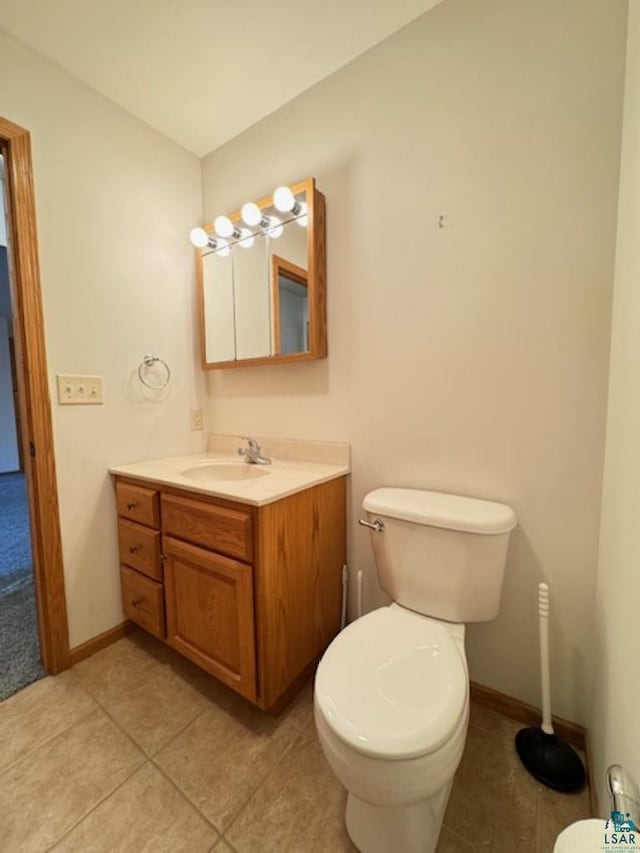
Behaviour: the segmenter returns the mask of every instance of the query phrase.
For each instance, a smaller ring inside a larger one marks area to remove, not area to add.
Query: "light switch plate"
[[[202,409],[194,409],[190,410],[190,414],[191,430],[198,431],[203,429],[203,420]]]
[[[62,405],[98,405],[103,404],[103,380],[102,376],[56,374],[58,403]]]

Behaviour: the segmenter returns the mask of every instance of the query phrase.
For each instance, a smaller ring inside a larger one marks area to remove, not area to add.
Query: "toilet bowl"
[[[454,776],[464,750],[469,714],[469,680],[464,646],[465,622],[490,620],[498,613],[509,535],[516,522],[514,512],[503,504],[421,490],[384,488],[366,495],[363,505],[368,517],[361,522],[370,528],[380,585],[395,603],[371,612],[345,628],[328,647],[318,667],[315,680],[314,715],[321,746],[334,773],[348,792],[345,822],[350,837],[362,853],[434,853]]]
[[[314,705],[315,720],[321,745],[334,773],[349,792],[345,822],[350,836],[359,849],[371,853],[434,853],[451,785],[463,752],[469,716],[468,676],[464,648],[464,626],[440,622],[394,605],[374,611],[351,625],[334,641],[317,669]]]

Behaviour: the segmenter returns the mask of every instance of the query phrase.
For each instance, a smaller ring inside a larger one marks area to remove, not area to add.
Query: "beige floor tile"
[[[312,680],[278,719],[263,714],[208,674],[144,632],[136,632],[56,678],[45,678],[0,705],[0,845],[3,853],[39,853],[59,840],[58,851],[193,853],[338,853],[355,850],[343,826],[346,794],[324,760],[313,719]],[[437,853],[512,853],[551,853],[557,835],[566,825],[589,815],[589,794],[561,795],[540,786],[521,767],[512,742],[521,725],[473,702],[466,751],[454,784]],[[152,757],[151,764],[118,726]],[[220,840],[211,823],[227,836]]]
[[[0,772],[15,761],[95,710],[97,705],[80,685],[71,671],[58,676],[45,678],[31,685],[0,704]]]
[[[238,694],[217,679],[174,651],[169,649],[171,653],[165,664],[165,670],[172,673],[196,690],[208,701],[217,707],[231,708],[236,705],[239,699]]]
[[[290,706],[284,711],[283,715],[295,726],[300,730],[304,730],[313,718],[313,680],[310,680],[302,689],[294,699]]]
[[[470,718],[469,725],[475,727],[501,738],[514,740],[517,732],[524,727],[524,724],[509,718],[486,707],[471,701],[470,708]]]
[[[105,710],[148,755],[152,756],[197,717],[207,706],[207,701],[199,691],[170,670],[161,670],[129,689],[112,698],[105,698],[102,703]]]
[[[474,848],[467,842],[450,829],[446,827],[442,828],[436,853],[475,853]]]
[[[341,853],[355,850],[344,827],[345,792],[326,763],[321,753],[300,734],[294,747],[254,794],[226,833],[227,838],[239,853]]]
[[[274,719],[239,699],[232,709],[211,706],[155,757],[157,763],[217,829],[223,831],[258,786],[291,747],[297,735],[297,730],[284,718]]]
[[[311,743],[318,749],[322,749],[319,738],[315,721],[312,717],[307,723],[302,731],[302,732],[309,741]]]
[[[0,814],[2,818],[2,853],[37,853],[48,848],[138,768],[144,761],[143,754],[102,711],[98,710],[14,764],[0,776]]]
[[[149,653],[148,649],[140,645],[137,635],[124,638],[76,665],[73,670],[83,687],[99,702],[114,698],[128,689],[135,687],[141,682],[148,679],[163,666],[164,659]]]
[[[521,766],[511,739],[497,736],[470,726],[464,755],[456,776],[445,816],[444,823],[473,846],[497,853],[534,853],[536,844],[536,826],[538,785]]]
[[[556,838],[564,828],[575,821],[591,817],[590,808],[589,792],[588,788],[578,794],[562,794],[543,787],[538,795],[538,842],[537,853],[552,853],[553,848]]]
[[[198,812],[152,764],[146,764],[81,822],[54,848],[57,853],[158,853],[208,853],[219,838],[217,834]]]
[[[319,749],[321,748],[314,717],[313,698],[313,681],[310,681],[302,690],[295,699],[290,708],[285,711],[286,719],[300,731]]]
[[[154,658],[159,663],[164,663],[177,654],[173,649],[164,642],[142,629],[136,629],[128,638],[130,642]]]
[[[218,706],[229,707],[237,702],[238,694],[164,643],[146,632],[141,630],[131,635],[130,640],[136,650],[143,652],[150,658],[148,662],[154,672],[172,673],[195,690],[208,700],[212,701]]]

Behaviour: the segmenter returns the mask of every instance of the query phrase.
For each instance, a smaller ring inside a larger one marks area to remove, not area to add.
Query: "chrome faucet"
[[[242,440],[246,442],[246,446],[242,446],[238,448],[238,454],[244,457],[246,462],[250,464],[268,465],[271,464],[271,458],[262,455],[262,450],[258,441],[252,438],[243,436]]]

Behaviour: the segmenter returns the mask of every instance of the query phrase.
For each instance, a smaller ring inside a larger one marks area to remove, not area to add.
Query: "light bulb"
[[[242,219],[248,226],[257,226],[261,224],[263,219],[262,213],[258,205],[252,202],[245,203],[241,210]]]
[[[299,206],[300,208],[299,215],[296,221],[300,227],[308,227],[308,207],[307,203],[303,202]]]
[[[220,215],[214,221],[214,228],[217,234],[221,237],[227,238],[233,235],[234,231],[234,226],[228,216]]]
[[[275,208],[280,212],[285,213],[293,211],[296,206],[296,200],[294,195],[290,188],[286,186],[280,186],[273,192],[273,200]]]
[[[226,239],[221,238],[215,242],[217,242],[216,254],[221,257],[227,257],[230,253],[231,250]]]
[[[279,218],[272,215],[269,219],[269,226],[267,229],[267,233],[271,238],[275,239],[280,237],[283,233],[283,227]]]
[[[247,228],[243,228],[239,230],[241,236],[239,240],[239,245],[242,247],[247,249],[253,246],[254,242],[254,237],[251,231]]]
[[[199,227],[191,229],[189,236],[191,243],[197,248],[206,248],[209,244],[209,236],[203,228]]]

